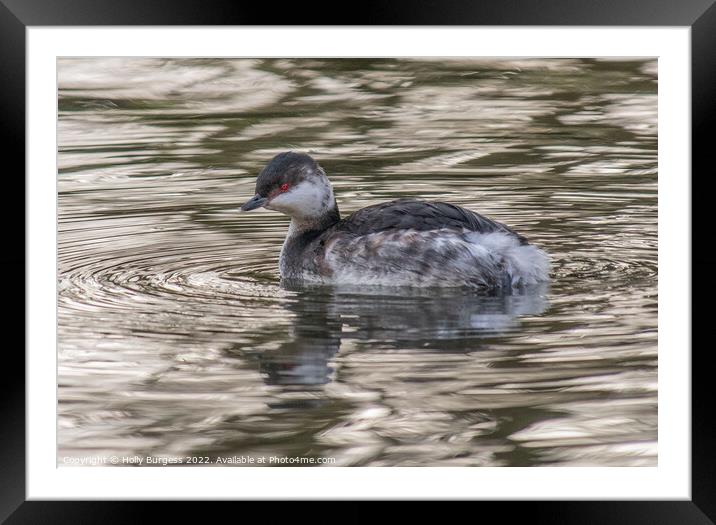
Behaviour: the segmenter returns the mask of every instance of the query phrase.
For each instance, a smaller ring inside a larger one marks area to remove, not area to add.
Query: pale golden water
[[[79,59],[59,60],[58,249],[58,465],[138,457],[216,465],[217,458],[327,458],[329,465],[406,466],[656,465],[657,459],[657,91],[656,60],[497,59],[493,60]],[[553,267],[550,285],[516,296],[482,297],[466,292],[281,287],[276,262],[289,220],[266,210],[241,214],[237,207],[253,194],[255,175],[274,154],[290,149],[310,152],[329,173],[343,214],[370,204],[405,196],[454,202],[506,223],[551,254]]]

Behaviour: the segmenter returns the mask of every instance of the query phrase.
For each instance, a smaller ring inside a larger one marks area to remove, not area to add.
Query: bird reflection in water
[[[277,338],[283,341],[278,348],[267,350],[252,349],[249,345],[235,346],[230,352],[257,361],[265,382],[270,385],[294,386],[302,390],[327,384],[335,378],[335,369],[332,360],[340,350],[342,342],[350,340],[390,350],[415,349],[464,353],[479,349],[484,343],[484,338],[515,330],[519,325],[519,316],[542,314],[548,307],[547,297],[548,285],[544,284],[529,288],[517,294],[476,295],[468,290],[395,289],[379,288],[374,289],[299,285],[287,281],[281,286],[298,294],[293,302],[288,303],[287,308],[293,317],[287,337]]]

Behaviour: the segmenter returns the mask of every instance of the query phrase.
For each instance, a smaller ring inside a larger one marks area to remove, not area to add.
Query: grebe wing
[[[405,230],[426,231],[444,229],[466,230],[480,233],[503,232],[511,234],[518,238],[521,244],[527,244],[527,240],[503,224],[461,207],[441,202],[431,202],[409,199],[402,199],[366,207],[352,214],[340,223],[338,229],[357,235],[364,235],[389,230]]]

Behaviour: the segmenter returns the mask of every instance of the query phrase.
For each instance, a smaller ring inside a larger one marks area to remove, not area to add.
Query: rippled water
[[[551,59],[489,60],[413,60],[79,59],[59,60],[58,248],[59,464],[114,455],[162,458],[334,458],[332,465],[406,466],[655,465],[657,460],[657,94],[656,61]],[[281,287],[276,262],[289,220],[266,209],[242,215],[237,206],[252,195],[255,175],[274,154],[288,149],[303,150],[317,158],[332,179],[342,213],[389,199],[408,196],[454,202],[506,223],[552,255],[551,284],[521,295],[482,298],[466,292]]]

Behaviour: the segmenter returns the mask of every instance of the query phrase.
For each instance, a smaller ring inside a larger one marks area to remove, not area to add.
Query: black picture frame
[[[17,326],[24,325],[25,283],[33,277],[25,271],[25,230],[15,226],[24,214],[24,180],[19,175],[25,168],[25,32],[28,26],[101,25],[370,25],[690,26],[691,30],[692,104],[692,283],[692,466],[692,497],[691,501],[475,502],[469,513],[489,508],[499,514],[500,521],[510,523],[518,519],[536,523],[685,524],[715,523],[716,517],[716,462],[713,448],[715,427],[710,408],[711,391],[709,387],[714,370],[709,358],[711,349],[705,337],[697,345],[698,335],[706,332],[710,319],[708,303],[699,309],[697,298],[707,299],[716,288],[710,275],[716,259],[702,243],[713,238],[711,218],[707,208],[714,172],[711,158],[712,142],[709,131],[716,129],[716,4],[711,0],[451,0],[439,2],[429,0],[367,1],[350,9],[348,4],[290,3],[282,4],[178,0],[0,0],[0,121],[6,184],[14,183],[2,208],[6,244],[0,257],[8,313],[2,317],[8,334],[18,332]],[[158,504],[127,502],[25,501],[25,358],[19,344],[6,344],[4,350],[3,369],[2,422],[0,426],[0,520],[9,523],[96,523],[140,521],[144,511],[139,507]],[[160,506],[166,520],[175,512],[189,518],[187,504],[174,502]],[[371,513],[369,507],[345,513],[354,520]],[[413,508],[423,513],[423,505],[415,502]]]

